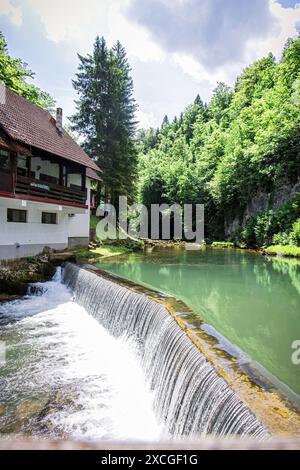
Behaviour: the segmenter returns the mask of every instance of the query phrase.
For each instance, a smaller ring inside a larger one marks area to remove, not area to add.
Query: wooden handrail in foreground
[[[6,438],[0,439],[0,450],[170,450],[174,451],[179,450],[300,450],[300,439],[273,438],[261,441],[249,438],[245,438],[241,439],[236,437],[221,438],[217,437],[208,437],[195,440],[187,440],[140,443],[141,442],[124,442],[102,441],[98,442],[92,441],[50,440],[38,440]]]

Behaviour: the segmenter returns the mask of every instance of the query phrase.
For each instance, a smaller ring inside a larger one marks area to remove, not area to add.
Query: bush
[[[300,246],[300,218],[293,224],[292,229],[292,230],[289,237],[291,243],[297,246]]]
[[[232,248],[236,245],[232,242],[226,241],[216,241],[211,244],[212,247],[228,248]]]
[[[283,205],[276,211],[270,210],[262,212],[251,218],[241,232],[240,235],[241,240],[249,246],[253,246],[256,247],[273,242],[275,244],[286,245],[291,244],[300,245],[300,224],[299,220],[300,212],[300,194],[296,192],[296,195],[289,201]]]
[[[241,233],[241,240],[249,246],[256,247],[261,246],[265,243],[272,240],[272,234],[274,233],[276,224],[276,218],[273,211],[268,211],[259,214],[251,219],[244,228]]]
[[[299,247],[292,245],[273,245],[265,249],[266,254],[273,255],[283,256],[300,257],[300,247]]]
[[[285,232],[280,232],[273,236],[273,244],[276,245],[288,245],[290,242],[289,234]]]

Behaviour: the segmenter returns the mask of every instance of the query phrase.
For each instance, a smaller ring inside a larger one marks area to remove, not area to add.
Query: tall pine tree
[[[97,37],[94,46],[93,54],[85,57],[78,55],[80,61],[76,78],[72,83],[80,98],[76,102],[77,112],[71,119],[74,130],[85,139],[83,145],[87,152],[97,163],[103,171],[102,177],[105,188],[106,200],[110,200],[117,207],[119,195],[127,195],[130,203],[135,197],[135,184],[137,161],[137,154],[134,142],[134,134],[136,126],[135,117],[136,105],[133,96],[133,83],[125,50],[118,41],[112,49],[108,49],[104,38]]]

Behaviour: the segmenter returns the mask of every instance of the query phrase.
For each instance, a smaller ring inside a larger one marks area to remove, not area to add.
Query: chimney
[[[61,134],[63,130],[62,125],[62,112],[63,112],[62,108],[57,108],[56,113],[56,125],[57,129]]]

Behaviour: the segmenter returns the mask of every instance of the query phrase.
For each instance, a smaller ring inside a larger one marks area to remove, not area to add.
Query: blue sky
[[[118,38],[126,48],[132,68],[136,98],[139,105],[138,117],[142,126],[159,125],[166,113],[171,117],[181,112],[193,100],[198,92],[205,101],[209,99],[217,81],[225,81],[232,86],[237,75],[246,65],[271,51],[279,58],[283,46],[289,36],[295,36],[300,23],[300,0],[182,0],[89,0],[85,2],[81,0],[0,0],[0,28],[6,37],[11,55],[23,58],[36,73],[35,83],[50,93],[64,110],[64,119],[74,112],[74,101],[76,95],[72,87],[72,81],[77,69],[77,52],[84,54],[90,51],[96,35],[104,35],[111,46]]]
[[[292,8],[296,6],[299,2],[299,0],[278,0],[278,4],[279,2],[283,7],[288,8]]]

